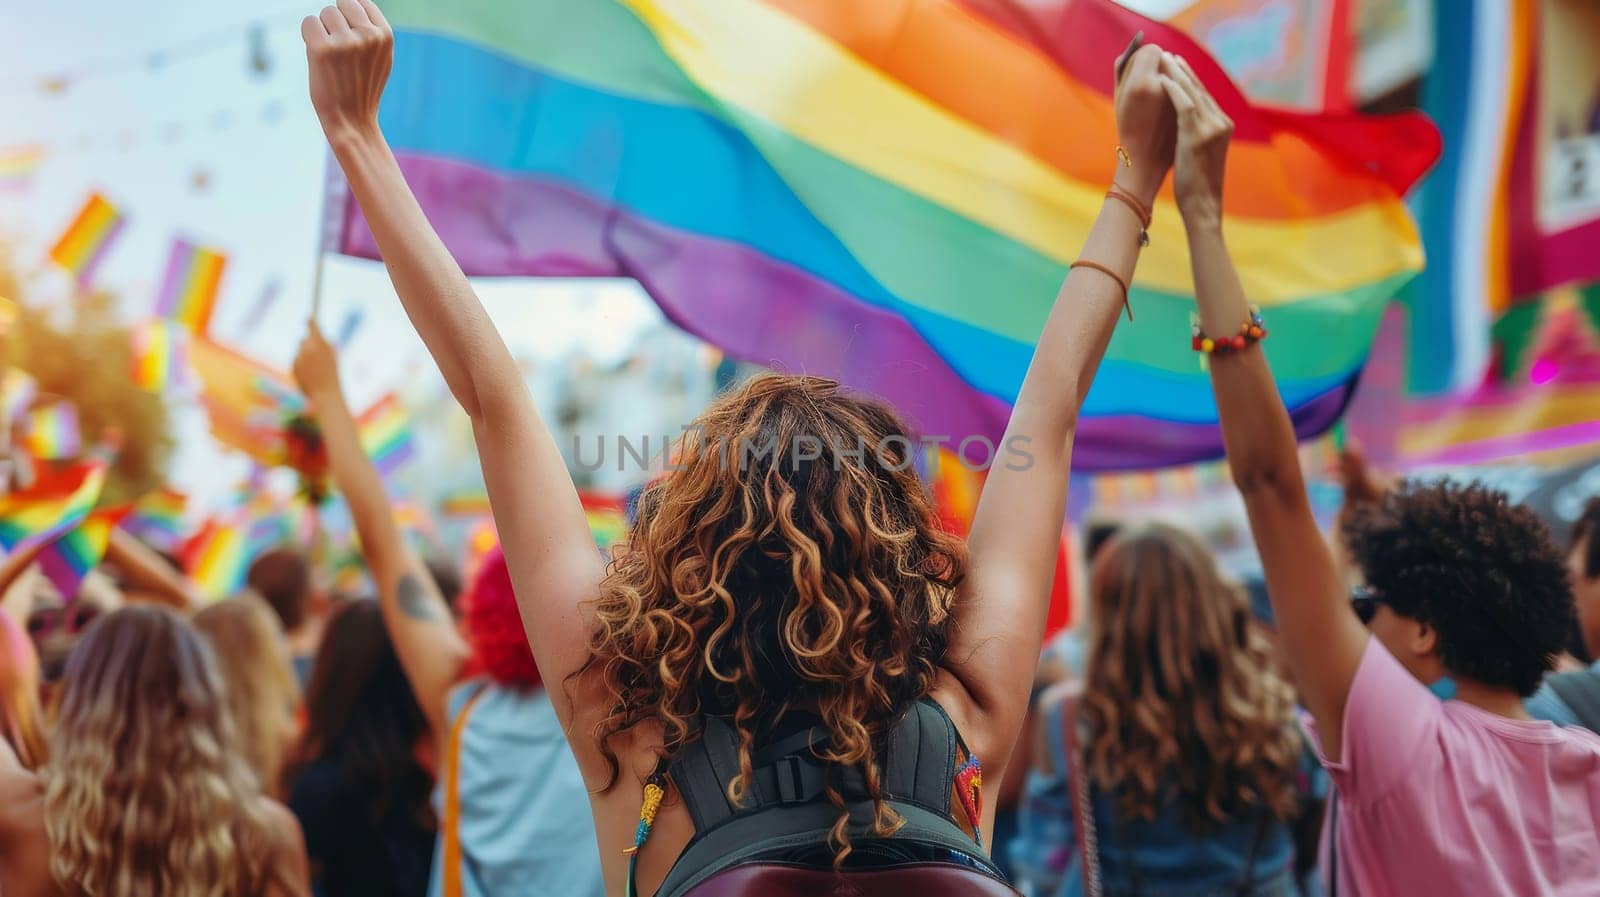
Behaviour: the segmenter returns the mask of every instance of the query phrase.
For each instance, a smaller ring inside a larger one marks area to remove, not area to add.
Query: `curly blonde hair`
[[[619,768],[610,740],[647,720],[663,726],[663,754],[669,759],[700,734],[699,720],[708,713],[728,720],[740,739],[740,774],[729,783],[729,799],[739,804],[751,785],[753,746],[789,711],[815,712],[831,737],[821,759],[861,769],[875,807],[873,831],[890,835],[904,822],[882,803],[875,747],[900,712],[930,691],[945,649],[951,601],[966,567],[965,544],[941,529],[913,465],[912,443],[898,417],[883,404],[841,392],[836,382],[817,378],[762,375],[719,399],[702,414],[681,445],[673,468],[641,495],[637,519],[602,583],[589,659],[576,676],[596,671],[612,702],[594,735],[617,783]],[[830,788],[827,796],[842,812],[829,838],[838,864],[850,853],[848,816],[842,795]]]
[[[300,696],[282,626],[277,615],[265,601],[249,593],[210,605],[193,615],[193,624],[213,648],[241,752],[264,789],[278,790],[286,755],[296,731],[295,712]]]
[[[180,616],[161,607],[129,606],[102,617],[93,624],[68,657],[48,763],[42,769],[51,870],[68,894],[101,897],[231,897],[263,890],[272,838],[258,786],[237,749],[220,678],[208,646]]]
[[[1124,818],[1154,819],[1159,809],[1176,799],[1189,828],[1202,832],[1262,809],[1285,821],[1295,812],[1294,772],[1302,745],[1293,717],[1295,694],[1279,669],[1264,635],[1255,627],[1243,591],[1223,580],[1209,551],[1196,537],[1168,525],[1151,525],[1115,537],[1095,562],[1091,587],[1091,645],[1082,705],[1088,732],[1085,743],[1086,767],[1097,786],[1114,795]]]

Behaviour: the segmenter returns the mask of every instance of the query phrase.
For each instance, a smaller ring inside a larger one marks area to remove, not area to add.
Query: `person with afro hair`
[[[459,629],[436,579],[401,537],[380,476],[362,448],[356,425],[340,388],[335,352],[313,323],[294,363],[294,374],[321,423],[334,481],[347,500],[367,565],[378,590],[382,616],[410,687],[439,743],[440,768],[435,797],[439,829],[428,894],[470,897],[541,894],[602,897],[603,883],[587,790],[526,638],[503,553],[497,548],[484,559],[458,603]]]
[[[1205,350],[1228,463],[1247,510],[1281,644],[1334,790],[1330,809],[1329,892],[1340,897],[1600,894],[1600,735],[1528,717],[1523,705],[1564,645],[1574,611],[1560,556],[1539,520],[1500,493],[1473,486],[1403,484],[1350,516],[1344,535],[1363,584],[1351,595],[1313,513],[1297,449],[1296,430],[1259,343],[1273,323],[1250,306],[1227,248],[1221,198],[1231,122],[1180,59],[1163,59],[1163,84],[1177,108],[1179,136],[1174,195],[1186,228],[1198,308],[1194,346]],[[1441,701],[1425,684],[1446,675],[1455,681],[1455,698]]]

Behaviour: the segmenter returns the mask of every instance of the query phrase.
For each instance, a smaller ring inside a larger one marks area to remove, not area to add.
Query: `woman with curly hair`
[[[1280,675],[1268,641],[1255,622],[1243,590],[1223,580],[1209,551],[1194,536],[1169,526],[1154,525],[1120,533],[1096,557],[1091,579],[1086,681],[1057,687],[1044,695],[1023,820],[1027,892],[1038,897],[1085,894],[1089,879],[1098,877],[1105,895],[1272,897],[1294,894],[1290,822],[1301,808],[1295,775],[1305,747],[1294,717],[1294,691]]]
[[[380,612],[412,694],[442,750],[435,804],[441,822],[428,892],[435,897],[522,897],[546,893],[566,897],[599,897],[603,890],[593,824],[584,818],[588,793],[521,626],[505,556],[497,549],[485,558],[459,603],[460,629],[428,569],[402,537],[380,475],[363,448],[356,423],[341,389],[335,351],[313,322],[294,362],[294,373],[321,426],[334,480],[349,507],[365,561],[378,590]]]
[[[1179,131],[1174,193],[1187,230],[1203,334],[1249,334],[1233,341],[1235,350],[1211,355],[1209,367],[1230,467],[1244,500],[1262,562],[1279,637],[1333,783],[1331,886],[1341,896],[1512,894],[1527,897],[1600,893],[1600,736],[1531,719],[1522,707],[1565,644],[1574,612],[1561,554],[1538,518],[1500,493],[1479,487],[1409,483],[1355,511],[1345,527],[1346,542],[1365,583],[1352,599],[1344,589],[1330,549],[1316,525],[1297,453],[1294,429],[1261,350],[1253,344],[1266,332],[1249,306],[1227,248],[1219,209],[1231,122],[1181,58],[1161,60],[1162,83],[1178,111]],[[1441,702],[1426,686],[1446,675],[1455,681],[1455,698]]]
[[[392,61],[393,35],[372,0],[344,0],[303,21],[313,106],[376,239],[403,305],[470,419],[524,627],[550,693],[587,783],[608,893],[684,895],[708,880],[737,890],[781,863],[788,889],[827,880],[837,868],[960,877],[964,894],[1010,893],[985,855],[994,812],[978,789],[1000,779],[1023,719],[1041,646],[1080,405],[1124,306],[1148,208],[1169,169],[1175,122],[1154,70],[1160,53],[1153,46],[1125,56],[1115,103],[1121,147],[1103,146],[1106,160],[1126,160],[1047,321],[1009,423],[1005,457],[990,470],[967,544],[943,530],[913,465],[913,441],[905,424],[886,406],[816,377],[763,376],[722,397],[700,416],[666,475],[642,495],[638,518],[609,568],[599,557],[561,453],[537,414],[522,375],[464,275],[430,226],[378,126],[377,108]]]
[[[47,832],[51,874],[69,897],[116,894],[120,897],[224,897],[309,894],[304,847],[296,821],[283,806],[263,797],[240,752],[214,658],[205,642],[176,612],[142,605],[120,609],[98,619],[73,649],[64,672],[48,761],[38,774],[44,788],[40,807]]]
[[[270,607],[260,598],[248,593],[205,607],[193,616],[193,625],[207,638],[218,661],[239,742],[247,762],[266,792],[279,797],[284,758],[296,732],[295,714],[301,698],[281,623]]]

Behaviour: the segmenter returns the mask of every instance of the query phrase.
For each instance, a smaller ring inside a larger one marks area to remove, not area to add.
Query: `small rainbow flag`
[[[155,306],[156,315],[183,325],[193,332],[203,334],[207,331],[217,298],[220,281],[228,258],[221,252],[194,244],[180,237],[175,238]]]
[[[606,550],[626,533],[628,525],[623,498],[619,496],[614,498],[588,492],[580,492],[580,498],[591,533],[598,547]]]
[[[184,531],[184,517],[188,500],[184,494],[168,487],[162,487],[148,494],[138,501],[124,524],[128,530],[143,539],[161,547],[168,547],[175,544]]]
[[[19,421],[38,394],[37,384],[33,377],[19,368],[8,368],[0,377],[0,405],[6,421]]]
[[[59,401],[33,411],[28,417],[22,442],[24,447],[33,457],[41,459],[60,459],[74,457],[83,449],[77,409],[66,401]]]
[[[159,393],[174,385],[182,368],[184,334],[165,321],[151,320],[134,327],[132,334],[133,380],[140,388]]]
[[[36,145],[25,145],[0,149],[0,188],[9,191],[16,191],[25,189],[31,185],[33,176],[45,155],[43,147]]]
[[[396,394],[390,393],[380,399],[358,417],[357,424],[362,445],[381,475],[386,478],[415,456],[414,439],[403,408]]]
[[[78,525],[89,513],[98,499],[105,480],[106,466],[101,462],[60,466],[42,466],[33,485],[29,489],[0,496],[0,547],[9,552],[25,549],[49,540]]]
[[[99,193],[93,193],[70,225],[49,251],[49,258],[73,274],[80,286],[86,286],[105,257],[111,245],[121,232],[126,222],[121,212]]]
[[[243,586],[247,570],[247,558],[245,533],[235,522],[212,518],[190,539],[181,554],[183,567],[193,582],[207,594],[215,598],[231,597]]]
[[[960,454],[942,446],[930,447],[927,457],[927,478],[931,484],[934,501],[941,520],[949,531],[964,536],[969,531],[985,477],[983,472],[967,465]]]
[[[83,580],[102,560],[108,547],[111,532],[130,511],[132,506],[123,505],[117,507],[100,509],[91,513],[78,525],[47,544],[37,557],[42,572],[53,584],[65,602],[70,602],[75,599]]]

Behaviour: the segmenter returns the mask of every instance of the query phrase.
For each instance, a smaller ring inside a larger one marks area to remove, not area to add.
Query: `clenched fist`
[[[307,49],[312,103],[327,136],[331,140],[362,129],[376,129],[379,102],[392,65],[393,33],[382,13],[371,0],[338,0],[337,5],[324,8],[318,16],[309,16],[302,22],[301,30]]]

